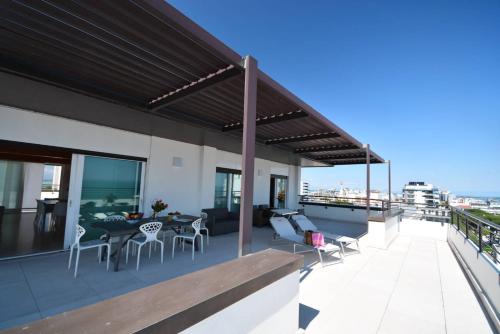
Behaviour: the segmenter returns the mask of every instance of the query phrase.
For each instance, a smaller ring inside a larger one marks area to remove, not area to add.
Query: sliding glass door
[[[229,190],[228,192],[229,184],[229,175],[231,175],[227,173],[218,172],[216,173],[215,194],[215,199],[214,208],[228,208],[228,202]]]
[[[241,172],[237,170],[233,170],[227,169],[217,168],[216,176],[215,193],[215,199],[214,208],[228,208],[232,212],[239,212],[240,208],[241,188]]]
[[[90,224],[96,221],[112,215],[125,215],[128,213],[139,212],[142,177],[142,162],[138,161],[117,159],[91,156],[86,156],[84,162],[80,202],[80,215],[79,220],[80,224],[86,228],[88,232],[86,239],[94,239],[98,237],[100,232],[91,228]]]
[[[22,205],[23,189],[24,182],[23,178],[24,174],[23,162],[0,160],[0,206],[2,206],[6,209],[14,209],[21,210]]]

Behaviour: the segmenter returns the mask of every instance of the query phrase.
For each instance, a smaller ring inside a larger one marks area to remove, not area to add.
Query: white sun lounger
[[[336,242],[340,245],[343,255],[345,255],[345,247],[351,244],[356,244],[357,252],[360,253],[359,240],[360,239],[348,237],[322,231],[319,230],[306,216],[302,215],[293,215],[292,218],[293,221],[302,232],[309,230],[322,233],[327,240],[331,240]]]
[[[334,263],[343,262],[343,258],[341,248],[331,243],[328,243],[321,247],[314,247],[305,243],[303,235],[298,235],[295,231],[293,227],[287,219],[283,217],[270,217],[270,222],[277,236],[282,239],[286,240],[293,243],[293,247],[294,253],[301,253],[296,251],[296,247],[299,246],[306,248],[307,250],[301,252],[317,251],[320,262],[323,267],[324,265],[322,255],[321,253],[324,252],[332,253],[339,252],[340,259]]]

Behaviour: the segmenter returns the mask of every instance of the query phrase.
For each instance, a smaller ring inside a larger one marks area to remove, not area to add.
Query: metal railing
[[[367,207],[367,198],[357,197],[347,197],[331,195],[299,195],[299,203],[304,204],[310,203],[317,204],[342,205],[350,206]],[[370,208],[384,211],[389,209],[389,203],[387,200],[377,199],[370,199]]]
[[[403,218],[443,222],[447,223],[450,219],[450,208],[447,206],[431,206],[423,204],[414,204],[398,201],[391,201],[380,199],[370,199],[370,206],[371,210],[381,211],[394,210],[401,210]],[[318,204],[359,207],[366,208],[367,204],[367,199],[362,197],[347,197],[331,195],[299,195],[299,203],[304,204],[310,203],[313,204]]]
[[[423,204],[417,204],[402,202],[397,202],[395,201],[390,203],[391,205],[391,209],[399,209],[403,211],[403,218],[404,218],[433,221],[444,222],[448,223],[450,219],[450,207],[445,205],[439,206],[431,206]]]
[[[490,221],[472,214],[462,209],[456,208],[451,208],[451,217],[450,224],[463,233],[465,237],[478,247],[479,251],[491,258],[496,263],[500,263],[500,225],[494,223]]]

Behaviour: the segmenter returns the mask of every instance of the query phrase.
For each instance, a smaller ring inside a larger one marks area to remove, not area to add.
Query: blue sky
[[[211,0],[183,1],[175,0],[170,3],[242,55],[251,54],[258,60],[259,67],[363,143],[369,143],[378,154],[393,162],[393,189],[397,191],[409,180],[426,181],[455,192],[483,195],[500,195],[500,1],[331,1],[263,1]],[[341,181],[348,186],[364,188],[364,167],[360,166],[339,167],[303,170],[303,177],[318,187],[338,186]],[[373,166],[372,187],[385,191],[387,182],[385,166]]]

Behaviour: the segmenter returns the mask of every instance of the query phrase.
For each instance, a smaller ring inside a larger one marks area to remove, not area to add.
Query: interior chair
[[[65,217],[66,217],[67,209],[67,202],[59,202],[57,203],[56,203],[53,210],[51,214],[51,229],[56,230],[59,228],[59,225],[64,225],[64,222],[60,220]]]

